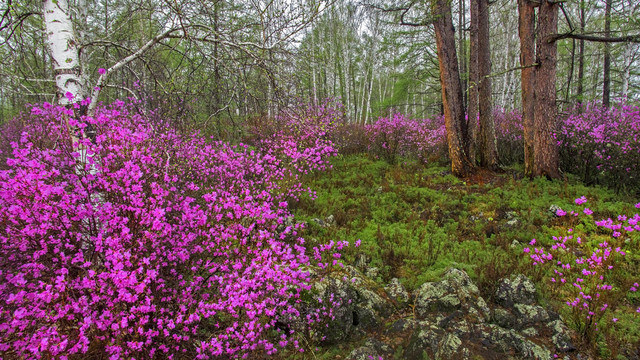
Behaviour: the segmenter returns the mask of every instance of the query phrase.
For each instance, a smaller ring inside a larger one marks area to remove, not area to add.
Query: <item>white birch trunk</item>
[[[86,97],[86,85],[83,81],[82,74],[82,68],[80,63],[78,41],[74,32],[73,24],[69,12],[69,5],[67,0],[44,0],[43,5],[44,18],[48,49],[51,57],[54,70],[55,81],[58,94],[58,104],[66,106],[79,101]]]
[[[317,89],[316,68],[315,44],[315,33],[316,32],[312,31],[311,36],[311,44],[312,56],[311,60],[312,78],[312,89],[313,93],[314,105],[318,104]]]

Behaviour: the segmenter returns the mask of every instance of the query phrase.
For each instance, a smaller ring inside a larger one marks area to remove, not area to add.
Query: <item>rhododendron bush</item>
[[[308,257],[297,233],[300,225],[285,225],[289,213],[287,201],[309,191],[300,184],[299,175],[326,167],[327,157],[336,154],[330,142],[307,134],[311,125],[298,129],[298,136],[269,139],[268,151],[262,152],[248,146],[208,141],[197,134],[182,135],[152,116],[140,115],[132,106],[119,102],[98,110],[96,116],[75,123],[69,110],[47,104],[33,107],[21,136],[13,142],[0,178],[0,354],[10,357],[63,358],[72,354],[106,353],[113,358],[191,357],[239,357],[252,352],[272,353],[294,341],[275,326],[278,319],[300,317],[300,294],[309,288],[310,274],[303,269],[321,258],[321,250]],[[91,123],[98,133],[94,142],[87,138],[73,148],[65,118],[77,132]],[[306,316],[314,322],[319,316]]]
[[[568,211],[561,209],[556,210],[556,217],[563,218],[570,224],[577,225],[576,230],[568,228],[564,236],[553,236],[552,246],[544,246],[535,239],[531,240],[530,247],[524,247],[524,254],[529,257],[533,265],[545,274],[553,291],[553,296],[562,301],[569,309],[574,323],[582,335],[588,339],[595,339],[596,331],[608,325],[603,323],[603,319],[607,312],[615,309],[626,302],[625,294],[636,292],[639,287],[633,269],[630,265],[634,260],[626,260],[627,254],[635,252],[638,244],[640,227],[640,216],[637,212],[633,216],[620,215],[614,220],[610,218],[594,221],[593,212],[586,204],[588,199],[584,196],[574,199],[578,209]],[[590,233],[584,233],[585,224],[596,227],[597,231]],[[640,307],[635,311],[640,314]],[[639,202],[635,208],[640,208]]]
[[[594,103],[575,108],[572,113],[563,123],[557,136],[561,157],[562,167],[581,176],[586,183],[600,182],[618,188],[625,186],[637,188],[640,175],[640,109],[636,106],[624,104],[618,104],[608,109]]]
[[[421,120],[411,119],[400,113],[396,113],[389,117],[380,117],[375,123],[365,126],[369,137],[369,149],[373,154],[381,157],[391,163],[395,163],[398,156],[414,158],[424,162],[435,159],[447,157],[446,132],[442,115],[433,119],[425,119]]]

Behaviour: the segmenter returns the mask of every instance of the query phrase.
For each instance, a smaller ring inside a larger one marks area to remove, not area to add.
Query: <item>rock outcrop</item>
[[[572,333],[558,315],[538,304],[535,285],[522,274],[499,280],[493,303],[486,303],[478,288],[464,271],[453,268],[447,271],[441,281],[425,283],[410,295],[396,278],[387,285],[383,289],[364,277],[354,268],[346,267],[345,272],[356,280],[349,285],[339,285],[333,280],[329,280],[326,286],[321,287],[324,293],[335,291],[349,303],[337,312],[336,321],[342,324],[330,326],[331,334],[326,341],[343,341],[354,335],[369,336],[367,341],[354,349],[346,360],[410,359],[553,359],[554,355],[570,353],[570,358],[589,358],[577,352],[572,339]]]

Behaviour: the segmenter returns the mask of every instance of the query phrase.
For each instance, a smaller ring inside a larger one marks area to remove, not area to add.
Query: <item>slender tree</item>
[[[488,0],[472,0],[477,2],[478,28],[478,52],[477,56],[478,74],[480,79],[478,95],[479,103],[479,126],[477,139],[474,139],[477,143],[480,167],[496,168],[498,164],[498,158],[492,102],[491,71],[491,53],[489,35],[489,8]]]
[[[557,33],[558,21],[558,3],[551,0],[543,0],[540,4],[538,16],[536,46],[536,56],[537,62],[535,85],[534,144],[534,161],[533,176],[559,177],[558,149],[554,136],[557,124],[556,87],[557,45],[552,36]]]
[[[466,152],[468,138],[463,109],[463,99],[455,42],[455,30],[453,24],[451,8],[449,0],[434,0],[432,5],[440,74],[442,97],[447,135],[449,153],[451,160],[452,173],[457,176],[465,176],[472,170],[473,166]]]
[[[602,98],[603,106],[608,108],[610,105],[610,87],[611,79],[610,81],[611,63],[611,55],[610,44],[606,41],[604,45],[603,84],[603,91]],[[610,30],[611,24],[611,14],[612,0],[605,0],[605,23],[604,36],[608,38],[611,34]]]
[[[521,78],[522,100],[522,108],[524,135],[524,154],[525,174],[529,176],[533,176],[534,162],[534,132],[535,92],[535,8],[533,3],[529,0],[518,0],[519,22],[520,52]]]
[[[467,117],[469,137],[471,140],[469,143],[469,158],[475,163],[477,155],[477,137],[478,129],[480,78],[479,57],[479,9],[478,4],[479,0],[470,0],[470,49],[469,72],[468,107],[468,113]]]

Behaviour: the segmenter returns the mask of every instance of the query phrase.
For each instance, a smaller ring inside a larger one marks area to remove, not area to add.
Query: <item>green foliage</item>
[[[465,270],[478,284],[483,296],[489,300],[494,296],[496,279],[523,272],[538,282],[542,302],[559,308],[547,283],[541,282],[542,276],[522,255],[524,246],[533,238],[545,246],[552,244],[552,237],[565,233],[568,228],[594,242],[588,246],[594,247],[607,235],[584,217],[557,217],[549,210],[552,204],[568,210],[575,208],[574,199],[584,195],[588,198],[594,220],[637,212],[632,203],[607,189],[599,187],[587,187],[571,176],[563,181],[521,178],[519,169],[507,169],[503,174],[483,173],[464,180],[453,177],[448,169],[437,164],[425,166],[409,162],[393,165],[361,155],[337,157],[333,162],[333,171],[309,179],[310,187],[317,189],[318,199],[314,202],[305,200],[293,205],[296,217],[307,222],[304,237],[322,243],[330,239],[354,241],[361,239],[360,248],[349,248],[344,255],[346,263],[352,263],[362,255],[371,259],[369,266],[379,268],[377,281],[384,284],[396,276],[411,291],[427,281],[437,281],[448,268],[453,266]],[[617,335],[621,344],[636,344],[640,339],[639,313],[634,316],[615,313],[620,320],[603,334],[605,341],[612,341]],[[631,265],[620,266],[615,276],[632,279],[631,275],[639,273],[640,251],[630,250],[627,259]],[[640,306],[640,294],[630,293],[623,301],[634,309]],[[324,218],[334,215],[335,225],[319,226],[312,218]],[[640,240],[633,236],[629,249],[638,248]],[[606,354],[617,355],[615,348]]]

